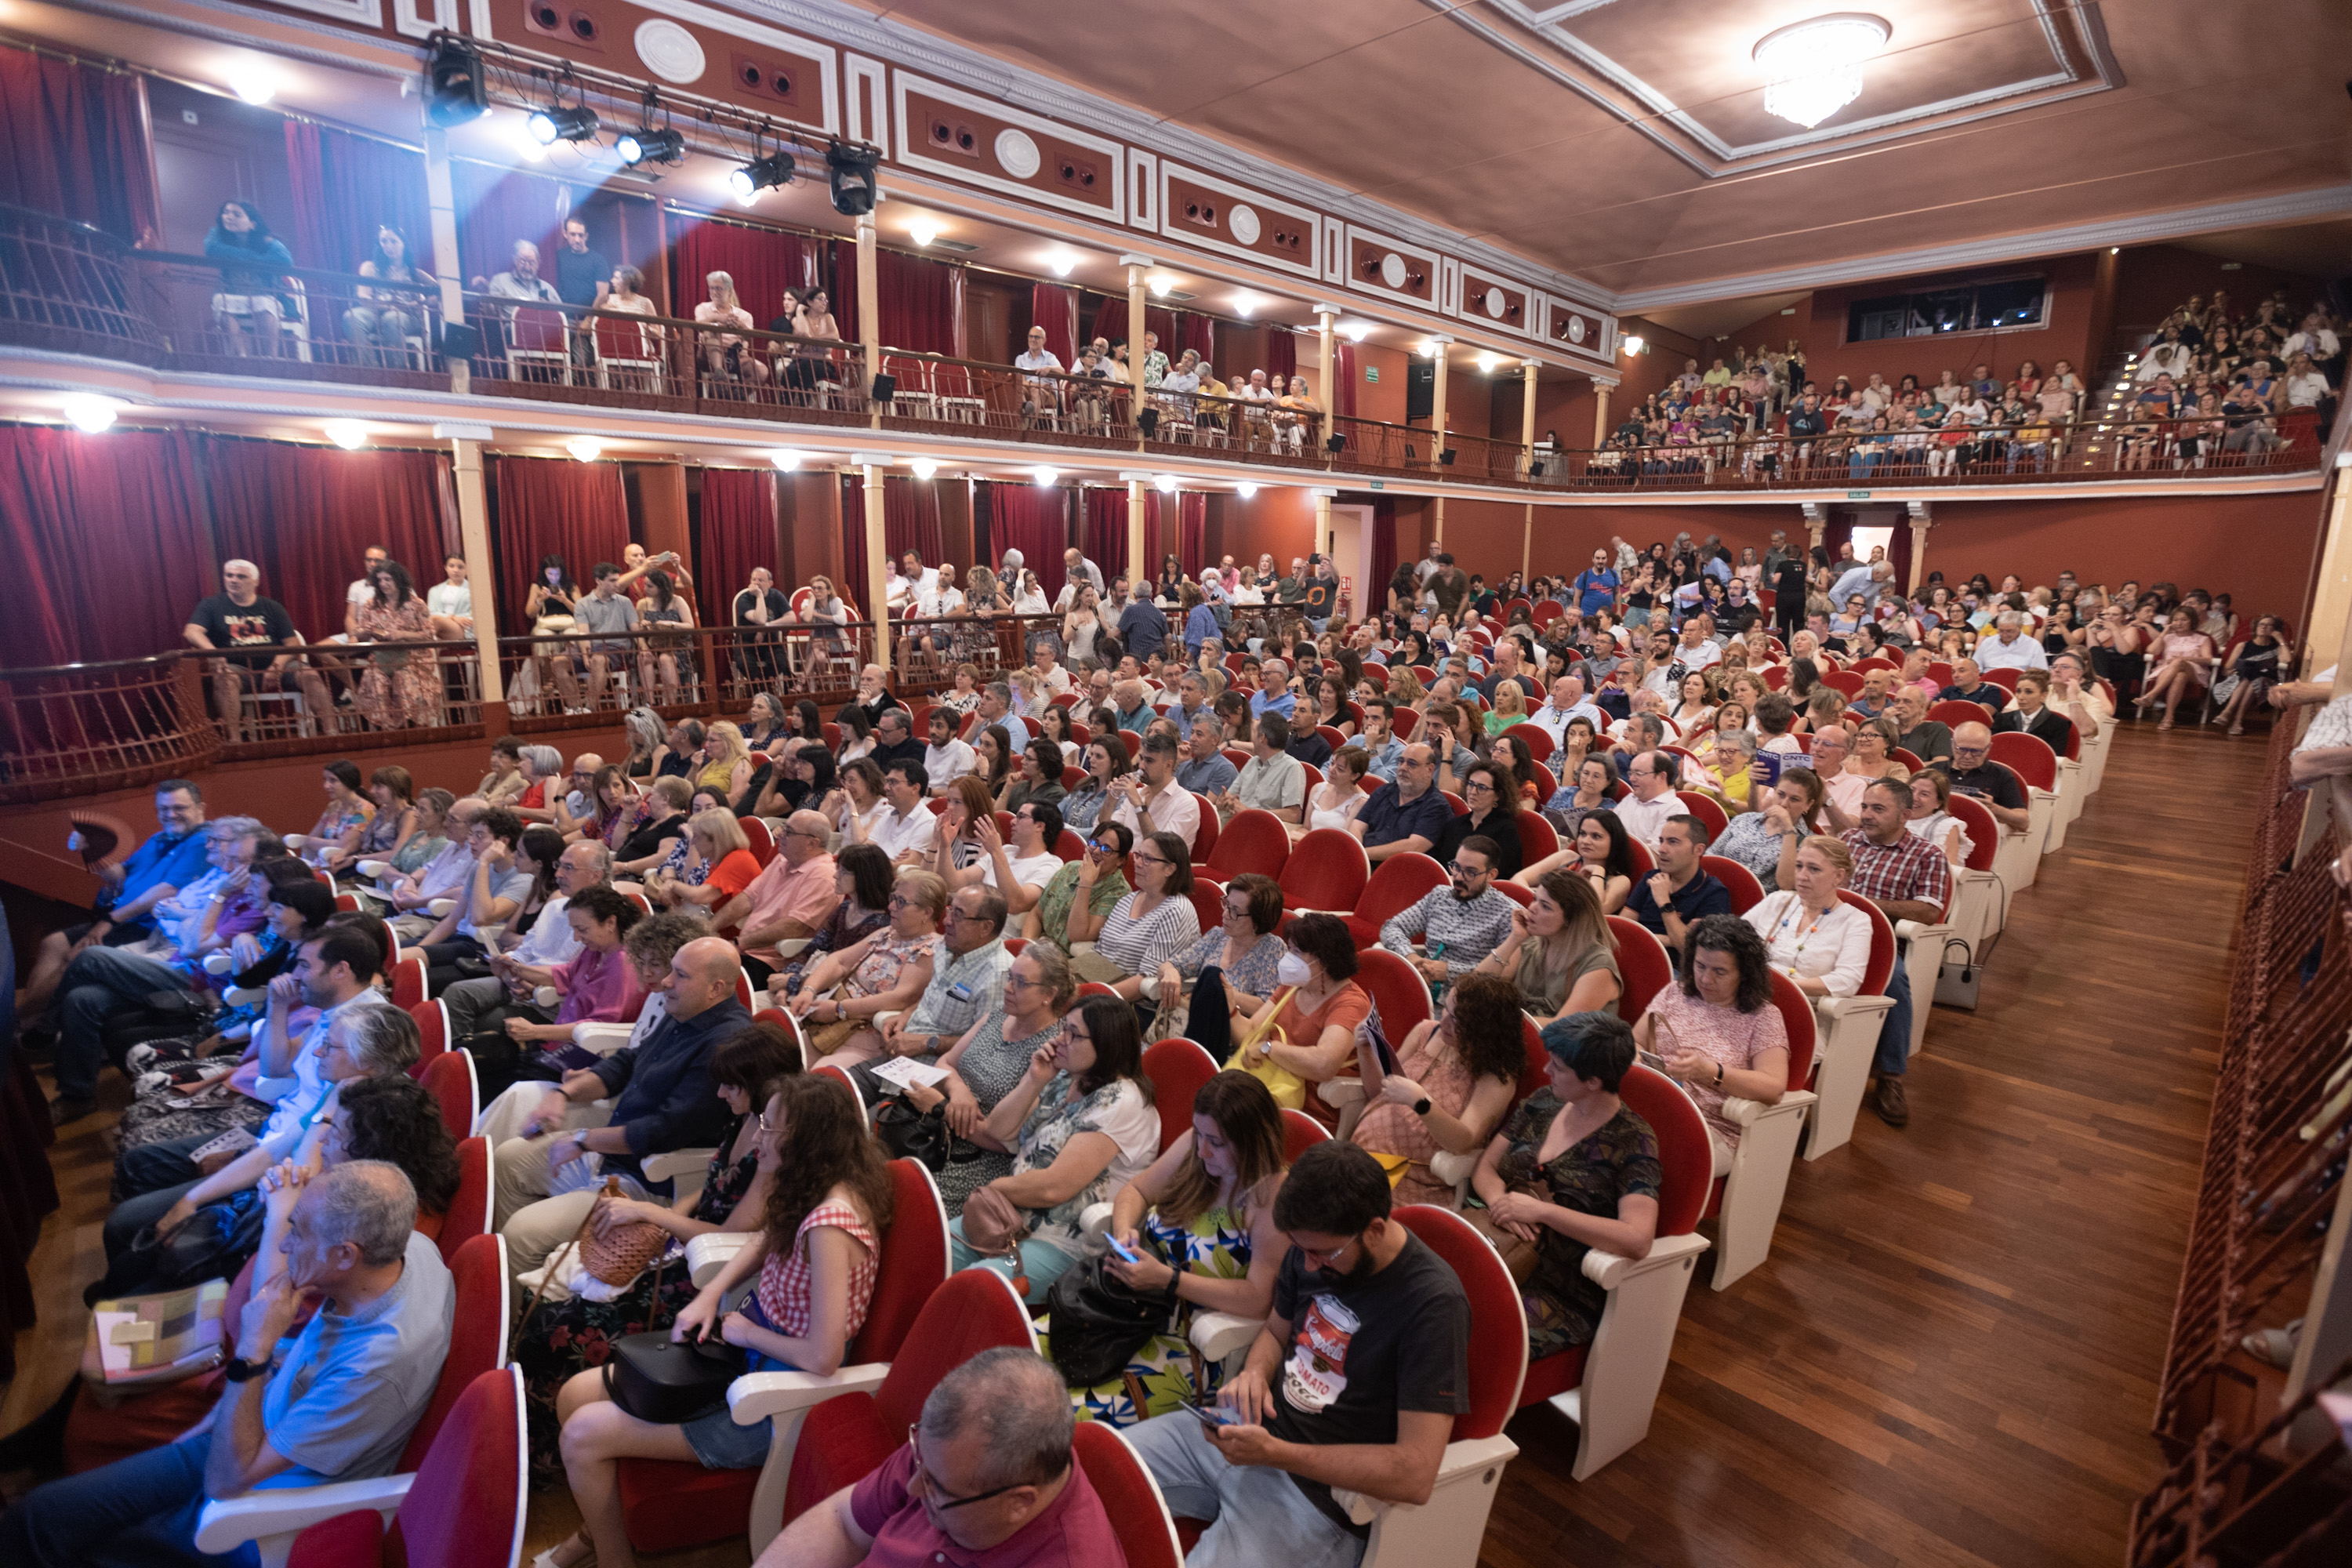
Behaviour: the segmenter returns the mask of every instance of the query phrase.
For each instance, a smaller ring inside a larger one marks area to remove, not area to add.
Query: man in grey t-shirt
[[[593,636],[585,645],[585,663],[588,673],[587,707],[574,711],[586,711],[602,705],[603,690],[608,669],[614,663],[625,663],[637,644],[623,634],[634,632],[641,623],[632,601],[619,590],[619,567],[610,563],[599,563],[594,569],[594,590],[576,602],[574,612],[578,630]],[[651,684],[647,660],[639,658],[640,683],[649,689]]]

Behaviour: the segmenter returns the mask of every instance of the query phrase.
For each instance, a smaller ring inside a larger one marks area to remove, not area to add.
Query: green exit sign
[[[1866,500],[1870,499],[1872,491],[1865,489],[1849,490],[1847,498],[1851,500]]]
[[[1384,489],[1384,480],[1375,479],[1370,481],[1370,488],[1374,490],[1381,490]]]
[[[1379,366],[1368,364],[1365,368],[1365,379],[1367,383],[1378,383],[1380,379]]]

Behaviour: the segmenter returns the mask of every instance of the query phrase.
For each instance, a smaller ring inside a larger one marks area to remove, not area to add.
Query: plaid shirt
[[[1903,900],[1930,903],[1941,910],[1948,904],[1951,889],[1948,859],[1940,849],[1906,832],[1895,844],[1881,846],[1872,842],[1862,829],[1856,827],[1843,836],[1854,858],[1849,887],[1857,895],[1874,900]]]
[[[1412,938],[1422,935],[1429,956],[1443,956],[1450,979],[1474,969],[1509,935],[1512,911],[1518,906],[1491,886],[1476,899],[1465,900],[1455,898],[1450,887],[1439,887],[1384,923],[1380,933],[1380,946],[1408,958],[1412,956]]]

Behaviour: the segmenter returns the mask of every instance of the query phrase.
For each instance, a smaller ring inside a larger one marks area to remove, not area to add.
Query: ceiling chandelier
[[[1769,112],[1811,130],[1853,100],[1864,89],[1863,63],[1881,53],[1892,32],[1887,23],[1877,16],[1857,13],[1823,15],[1767,34],[1755,47],[1752,58],[1766,74],[1765,106]]]

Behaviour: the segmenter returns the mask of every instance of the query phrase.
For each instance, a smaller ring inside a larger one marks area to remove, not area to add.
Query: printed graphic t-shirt
[[[1396,1440],[1400,1410],[1458,1415],[1467,1409],[1467,1343],[1470,1316],[1466,1296],[1454,1270],[1418,1237],[1409,1236],[1404,1249],[1387,1268],[1361,1279],[1334,1282],[1291,1248],[1281,1266],[1274,1299],[1274,1313],[1291,1324],[1292,1344],[1274,1389],[1276,1412],[1266,1429],[1283,1440],[1312,1445],[1390,1444]],[[1370,1532],[1350,1521],[1326,1485],[1292,1476],[1293,1482],[1326,1514],[1359,1538]]]

